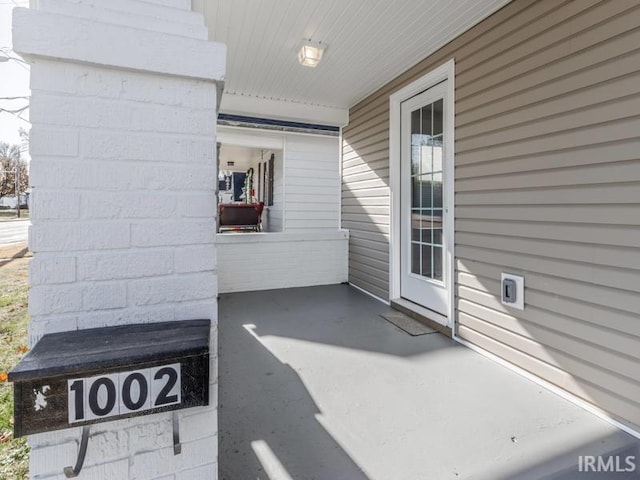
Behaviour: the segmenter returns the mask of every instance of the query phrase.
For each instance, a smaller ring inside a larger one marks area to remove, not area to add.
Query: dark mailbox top
[[[208,353],[209,347],[210,319],[204,320],[191,320],[129,325],[78,330],[45,335],[9,374],[9,381],[16,382],[49,377],[66,376],[145,363]]]

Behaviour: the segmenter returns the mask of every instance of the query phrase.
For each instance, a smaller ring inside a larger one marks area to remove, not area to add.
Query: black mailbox
[[[88,329],[45,335],[9,374],[9,380],[14,382],[15,416],[14,432],[16,437],[24,435],[167,411],[205,405],[209,404],[209,350],[210,320],[190,320]]]

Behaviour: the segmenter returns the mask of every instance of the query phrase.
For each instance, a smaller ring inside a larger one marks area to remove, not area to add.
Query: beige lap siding
[[[455,170],[456,318],[458,335],[589,401],[637,429],[640,425],[640,109],[640,5],[636,0],[514,1],[351,109],[350,124],[343,132],[343,226],[350,230],[350,282],[384,298],[388,298],[389,197],[388,178],[389,95],[453,57],[456,62]],[[503,308],[499,299],[501,271],[525,275],[525,311]]]

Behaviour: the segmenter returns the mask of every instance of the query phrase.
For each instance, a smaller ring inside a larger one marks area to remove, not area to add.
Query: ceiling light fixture
[[[304,66],[315,68],[320,62],[327,45],[317,41],[314,41],[310,40],[304,40],[298,54],[298,61]]]

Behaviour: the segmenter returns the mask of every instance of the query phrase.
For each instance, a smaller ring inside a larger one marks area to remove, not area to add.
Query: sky
[[[14,110],[27,105],[27,100],[22,99],[16,100],[6,100],[7,97],[21,97],[30,95],[28,66],[13,59],[6,62],[0,62],[0,108]],[[5,52],[11,56],[15,56],[12,50],[11,33],[11,12],[16,5],[28,7],[28,0],[0,0],[0,56],[6,56]],[[23,128],[29,130],[31,124],[13,115],[0,110],[0,141],[12,144],[20,144],[18,129]],[[20,115],[28,121],[28,110]]]

